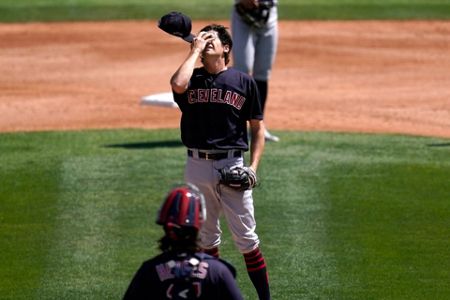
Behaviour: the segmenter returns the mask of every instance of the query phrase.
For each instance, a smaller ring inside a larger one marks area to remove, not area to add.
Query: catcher
[[[224,26],[214,24],[204,27],[193,40],[188,50],[188,55],[173,75],[170,81],[175,100],[181,111],[181,140],[187,148],[187,160],[185,170],[185,180],[196,185],[205,196],[208,216],[200,232],[200,244],[208,254],[218,257],[222,233],[219,221],[220,215],[225,215],[236,246],[243,255],[249,276],[258,294],[260,299],[271,299],[265,260],[259,248],[260,241],[255,231],[256,227],[253,202],[252,189],[257,183],[256,171],[265,146],[263,115],[256,83],[250,75],[228,67],[233,43],[230,35]],[[250,164],[245,167],[243,154],[250,149]],[[247,124],[249,120],[252,141],[250,147],[247,133]],[[204,66],[196,68],[196,64],[199,59]]]
[[[223,260],[219,260],[199,251],[197,244],[198,232],[206,218],[203,196],[194,185],[186,184],[174,188],[169,192],[158,213],[157,224],[163,226],[165,234],[160,241],[161,254],[143,263],[134,276],[123,298],[124,300],[151,299],[159,300],[168,299],[192,299],[243,300],[235,279],[235,268]]]

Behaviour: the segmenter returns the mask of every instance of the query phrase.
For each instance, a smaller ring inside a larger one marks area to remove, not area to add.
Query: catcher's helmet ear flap
[[[174,238],[177,235],[180,239],[184,229],[187,232],[197,234],[206,218],[206,211],[204,197],[197,187],[191,184],[187,184],[173,188],[168,194],[158,213],[156,223],[163,226],[170,237]]]

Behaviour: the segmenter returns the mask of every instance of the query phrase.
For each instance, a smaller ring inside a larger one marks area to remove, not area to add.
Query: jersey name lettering
[[[174,278],[174,276],[171,271],[171,267],[169,267],[165,262],[164,264],[160,264],[156,266],[156,270],[160,281],[163,281]]]
[[[188,91],[188,104],[203,103],[208,103],[206,102],[214,103],[227,104],[232,106],[239,110],[241,109],[246,100],[246,98],[235,92],[229,90],[224,93],[222,89],[215,88],[211,89],[193,89]]]
[[[177,262],[171,261],[168,263],[163,263],[156,266],[156,270],[159,278],[161,282],[166,280],[175,278],[174,272],[172,270],[175,268],[183,268],[189,265],[187,261]],[[190,273],[189,277],[194,278],[202,279],[206,278],[208,271],[209,264],[205,261],[201,261],[197,267],[193,269]],[[170,263],[174,263],[173,265]]]

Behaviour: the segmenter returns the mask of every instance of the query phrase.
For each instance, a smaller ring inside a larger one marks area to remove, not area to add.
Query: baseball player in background
[[[182,112],[180,125],[182,142],[187,148],[187,159],[185,169],[185,180],[196,185],[205,196],[208,217],[200,232],[200,244],[206,253],[219,257],[219,246],[221,242],[221,230],[219,219],[223,213],[229,226],[235,245],[243,255],[249,276],[258,293],[259,299],[270,299],[269,285],[265,260],[260,249],[260,241],[255,231],[256,226],[252,192],[252,188],[240,189],[220,183],[221,171],[225,168],[238,168],[244,165],[243,152],[250,150],[250,163],[248,167],[252,174],[256,173],[264,148],[264,128],[263,116],[256,84],[251,76],[228,66],[233,45],[231,36],[224,26],[213,24],[203,28],[192,42],[188,55],[173,75],[170,81],[175,101]],[[250,125],[251,139],[250,148],[247,133],[247,121]],[[200,59],[203,65],[197,68],[196,63]]]
[[[268,83],[270,76],[273,63],[275,59],[278,41],[278,21],[277,0],[235,0],[235,4],[232,11],[231,18],[232,35],[234,44],[233,51],[233,66],[239,70],[252,75],[256,81],[259,91],[261,104],[263,112],[265,111],[266,103],[268,92]],[[279,142],[279,137],[271,134],[266,128],[265,133],[265,140]]]
[[[170,191],[162,205],[157,217],[157,224],[163,226],[165,234],[160,241],[161,254],[143,263],[134,276],[123,298],[124,300],[151,299],[159,300],[168,299],[202,299],[207,300],[216,299],[221,300],[243,300],[235,279],[235,268],[228,263],[201,252],[197,244],[198,233],[206,217],[205,205],[203,196],[194,185],[185,184],[174,188]]]

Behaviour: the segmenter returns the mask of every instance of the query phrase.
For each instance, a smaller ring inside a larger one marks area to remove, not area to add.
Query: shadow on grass
[[[184,145],[178,140],[172,140],[170,141],[162,141],[146,142],[142,142],[128,143],[118,144],[104,145],[104,147],[109,148],[121,148],[131,150],[153,149],[156,148],[171,148],[180,147]]]
[[[428,147],[450,147],[450,143],[433,143],[431,144],[427,144]]]

